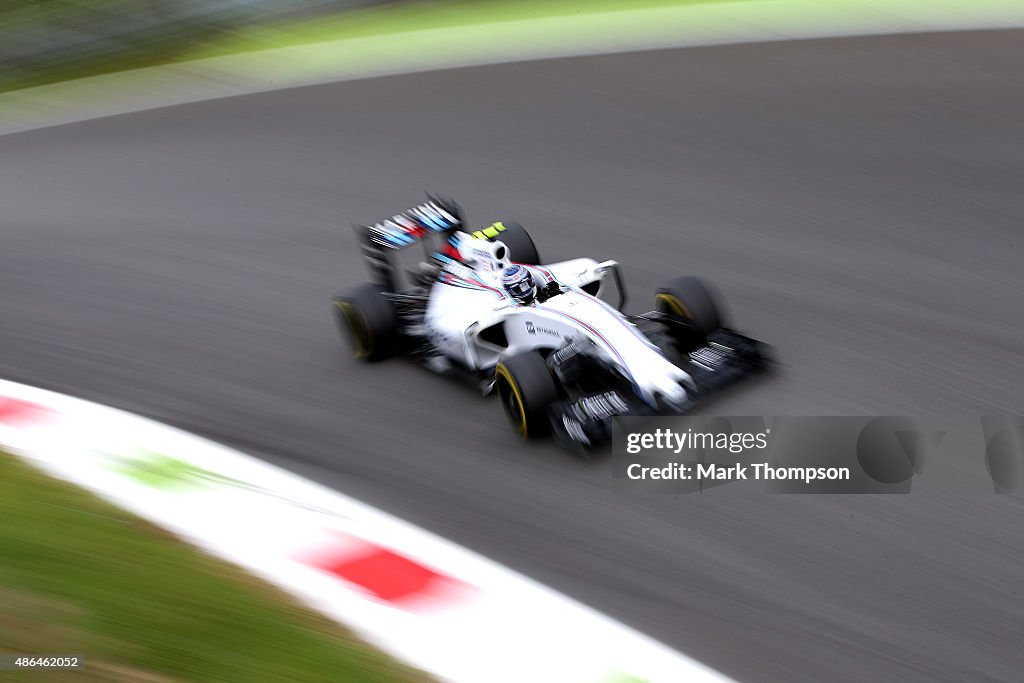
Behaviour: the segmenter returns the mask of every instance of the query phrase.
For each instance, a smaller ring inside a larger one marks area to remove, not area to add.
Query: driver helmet
[[[529,269],[516,263],[503,271],[502,279],[503,287],[514,300],[524,305],[532,303],[536,296],[537,286]]]

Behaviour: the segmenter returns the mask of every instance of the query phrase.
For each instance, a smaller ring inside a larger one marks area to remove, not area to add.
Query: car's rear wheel
[[[559,397],[557,384],[546,363],[544,357],[534,350],[505,359],[497,364],[495,376],[495,388],[507,416],[516,432],[523,438],[528,438],[545,435],[551,430],[547,415],[547,407]]]
[[[383,294],[386,290],[383,286],[372,284],[365,284],[333,299],[335,318],[342,335],[346,340],[355,358],[366,361],[378,361],[391,356],[397,351],[400,343],[400,336],[397,329],[397,319],[393,305]]]
[[[657,290],[655,300],[656,310],[685,322],[694,334],[700,337],[704,337],[723,326],[724,316],[709,289],[701,279],[691,276],[677,277]]]
[[[482,237],[490,241],[501,241],[508,248],[512,262],[538,266],[541,262],[538,251],[531,237],[521,224],[510,221],[500,221],[472,234],[477,237]]]

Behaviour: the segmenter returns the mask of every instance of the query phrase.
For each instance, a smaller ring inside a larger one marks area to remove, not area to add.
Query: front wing
[[[574,449],[590,450],[608,444],[611,439],[613,418],[621,416],[683,415],[717,392],[748,376],[766,371],[773,365],[769,347],[763,343],[727,328],[722,328],[710,334],[702,343],[683,355],[681,367],[690,374],[694,382],[687,405],[681,406],[666,406],[656,409],[643,402],[632,392],[621,387],[609,386],[556,402],[548,410],[553,435],[561,443]],[[557,352],[551,359],[556,365],[559,361]]]

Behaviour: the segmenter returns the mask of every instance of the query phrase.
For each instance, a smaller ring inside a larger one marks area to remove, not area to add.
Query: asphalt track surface
[[[249,450],[412,520],[548,583],[744,681],[1019,680],[1024,666],[1024,555],[1019,498],[980,496],[735,496],[724,490],[701,496],[627,496],[613,493],[606,465],[578,461],[549,445],[528,446],[513,438],[496,403],[399,361],[364,367],[345,357],[329,315],[329,296],[365,276],[347,223],[374,220],[418,201],[424,188],[452,193],[478,223],[513,217],[530,227],[547,260],[584,255],[621,260],[638,311],[663,279],[691,271],[717,282],[739,327],[776,345],[786,366],[775,376],[730,393],[708,409],[719,414],[1024,414],[1024,270],[1021,266],[1024,165],[1024,32],[1001,31],[831,40],[689,49],[493,66],[310,87],[173,107],[0,137],[0,375],[124,407]]]

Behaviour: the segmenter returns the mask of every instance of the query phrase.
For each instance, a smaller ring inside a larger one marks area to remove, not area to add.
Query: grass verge
[[[54,480],[6,454],[0,453],[0,632],[0,644],[6,653],[78,654],[86,659],[84,671],[49,671],[35,678],[50,681],[282,681],[372,683],[426,681],[431,679],[359,641],[330,620],[295,603],[284,593],[235,567],[193,549],[166,532],[70,484]],[[23,672],[0,672],[0,678],[25,677]]]
[[[324,12],[295,18],[241,23],[234,26],[225,23],[175,22],[137,34],[127,34],[115,42],[98,47],[86,44],[76,51],[35,61],[20,62],[0,71],[0,92],[9,91],[107,73],[269,49],[432,29],[451,28],[538,18],[607,13],[646,8],[728,2],[732,0],[408,0],[399,2],[342,11]],[[52,3],[46,11],[52,24],[84,22],[82,16],[102,12],[103,2],[89,10],[91,2]],[[12,38],[18,37],[19,23],[13,15],[34,13],[14,10],[5,14],[0,10],[0,37],[1,42],[7,30]]]
[[[647,8],[718,3],[732,0],[416,0],[380,6],[372,6],[340,13],[254,25],[226,32],[204,46],[181,55],[180,59],[192,59],[321,42],[424,30],[459,27],[521,20],[626,11]]]

